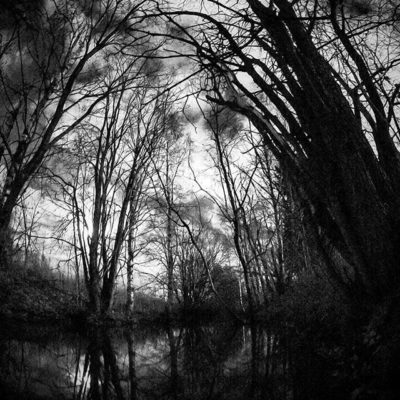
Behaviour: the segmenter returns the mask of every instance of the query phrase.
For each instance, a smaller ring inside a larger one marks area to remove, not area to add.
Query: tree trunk
[[[22,181],[18,180],[17,182],[14,182],[12,186],[5,184],[4,186],[0,204],[0,262],[5,264],[9,261],[10,252],[12,248],[12,234],[10,230],[10,226],[12,219],[12,215],[14,208],[21,193],[23,185]]]
[[[131,207],[131,213],[129,221],[128,244],[127,242],[128,248],[127,273],[127,288],[126,311],[127,318],[131,318],[133,314],[135,294],[135,290],[133,282],[134,276],[133,277],[134,267],[134,243],[135,239],[133,229],[134,231],[135,218],[132,206]]]
[[[240,37],[233,37],[229,30],[212,16],[203,15],[204,19],[213,24],[224,42],[207,49],[200,56],[206,57],[217,77],[227,71],[233,71],[226,75],[226,93],[216,87],[217,95],[212,100],[218,104],[227,106],[247,116],[262,136],[265,146],[272,150],[286,176],[290,177],[290,183],[295,187],[304,208],[309,215],[331,276],[344,280],[343,269],[352,281],[347,289],[357,288],[357,296],[373,302],[382,302],[386,298],[397,298],[400,276],[399,270],[400,254],[400,157],[389,131],[389,123],[385,106],[380,98],[379,89],[363,57],[331,13],[331,25],[343,50],[343,56],[349,58],[357,80],[362,82],[364,92],[361,100],[367,104],[371,137],[367,137],[363,119],[358,116],[346,91],[353,83],[343,84],[339,73],[313,41],[313,36],[308,30],[307,23],[288,0],[275,0],[274,7],[268,7],[258,0],[247,0],[253,22],[242,19],[249,30],[249,42],[256,44],[271,64],[265,63],[242,48]],[[258,88],[249,88],[234,71],[236,65],[240,71],[246,72]],[[229,49],[229,54],[219,54],[225,43]],[[267,102],[261,100],[261,93],[267,98]]]
[[[170,315],[173,305],[174,301],[174,262],[172,252],[172,210],[168,201],[167,220],[166,232],[167,238],[167,271],[167,311]]]

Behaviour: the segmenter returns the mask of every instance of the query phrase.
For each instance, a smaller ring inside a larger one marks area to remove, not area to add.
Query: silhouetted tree
[[[0,73],[0,95],[2,99],[0,109],[0,174],[1,178],[0,199],[0,248],[2,255],[10,240],[8,234],[14,208],[31,179],[55,146],[61,144],[75,128],[79,126],[107,96],[120,90],[121,85],[129,86],[130,82],[124,77],[125,73],[138,58],[136,54],[132,59],[125,49],[134,47],[140,55],[147,51],[143,46],[148,43],[148,37],[138,32],[143,24],[143,13],[147,2],[129,3],[118,0],[106,2],[93,0],[84,2],[52,0],[48,2],[5,2],[1,19],[5,26],[2,35],[0,54],[2,66]],[[107,74],[111,78],[106,85],[103,80]],[[123,63],[118,61],[122,52],[125,59]],[[118,74],[114,68],[115,64],[120,66]],[[114,75],[109,74],[114,69]]]
[[[174,37],[195,49],[190,55],[206,70],[203,89],[209,101],[225,106],[247,117],[262,136],[264,146],[272,151],[296,192],[314,235],[314,241],[332,279],[350,295],[374,302],[398,301],[400,232],[399,202],[400,196],[400,159],[398,149],[398,86],[395,82],[399,57],[396,47],[398,43],[397,9],[392,3],[376,2],[367,7],[371,12],[364,17],[367,9],[354,15],[349,11],[348,2],[271,0],[264,3],[258,0],[220,2],[215,0],[201,3],[196,11],[164,11],[164,17],[182,32]],[[186,16],[194,18],[196,25],[185,20]],[[211,8],[201,8],[207,3]]]

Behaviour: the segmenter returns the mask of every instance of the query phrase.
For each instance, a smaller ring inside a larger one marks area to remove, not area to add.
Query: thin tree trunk
[[[167,205],[167,212],[166,229],[167,241],[166,245],[167,257],[166,263],[167,269],[167,311],[169,315],[171,313],[174,301],[174,263],[172,251],[172,236],[173,232],[172,208],[174,199],[173,198],[173,191],[171,179],[170,174],[169,145],[167,142],[166,161],[166,182],[165,193]]]
[[[167,294],[167,311],[170,315],[173,305],[174,301],[174,286],[173,282],[174,278],[174,264],[172,252],[172,212],[170,207],[168,203],[166,234],[167,234]]]
[[[131,211],[129,219],[128,238],[128,249],[127,272],[127,289],[126,310],[126,314],[128,318],[132,318],[134,307],[135,292],[134,283],[134,254],[135,240],[134,231],[136,220],[134,211],[131,202]]]

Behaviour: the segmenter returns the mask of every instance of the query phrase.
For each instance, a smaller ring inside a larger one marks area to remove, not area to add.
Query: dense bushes
[[[1,303],[0,312],[3,316],[21,319],[64,319],[70,315],[77,313],[80,309],[75,296],[72,292],[64,289],[59,281],[44,259],[35,254],[31,254],[25,263],[18,259],[13,262],[3,266],[0,272],[0,301]]]
[[[349,307],[340,291],[330,284],[326,279],[310,274],[303,274],[296,280],[292,284],[282,295],[273,297],[267,310],[268,314],[268,318],[277,318],[285,321],[297,329],[303,331],[315,330],[316,327],[324,327],[328,329],[335,327],[344,326],[349,315]]]

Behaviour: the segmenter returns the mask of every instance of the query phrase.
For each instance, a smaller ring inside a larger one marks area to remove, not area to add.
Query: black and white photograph
[[[0,0],[0,400],[400,400],[400,0]]]

